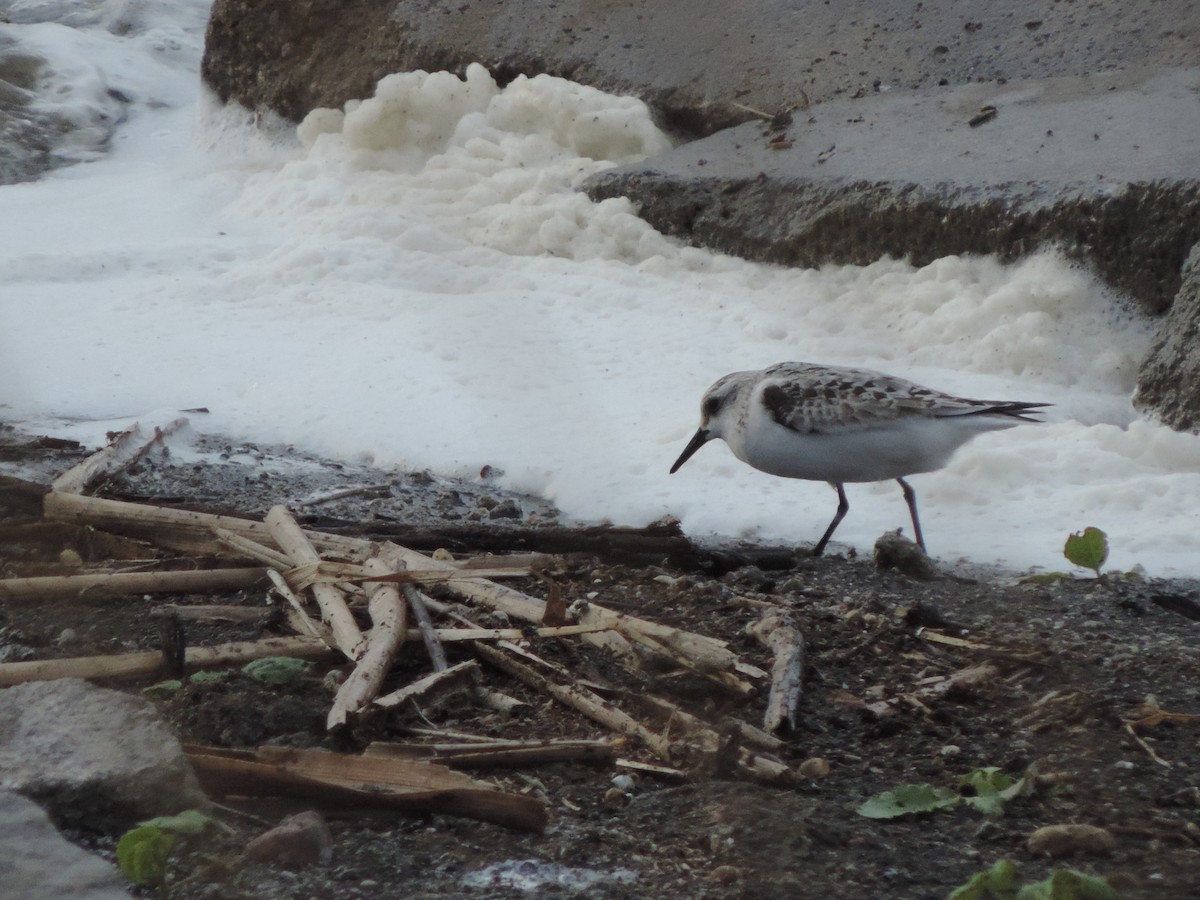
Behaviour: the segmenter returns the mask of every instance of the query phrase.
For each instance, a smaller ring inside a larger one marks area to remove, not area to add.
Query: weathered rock
[[[1180,289],[1160,329],[1159,336],[1141,367],[1134,401],[1136,406],[1159,417],[1165,423],[1178,430],[1200,431],[1200,242],[1193,246],[1183,269]]]
[[[1027,846],[1030,852],[1036,855],[1047,855],[1053,858],[1059,858],[1081,853],[1105,855],[1112,852],[1116,845],[1116,840],[1112,833],[1101,827],[1074,823],[1045,826],[1037,829],[1028,837]]]
[[[319,813],[310,810],[288,817],[277,827],[256,837],[246,847],[247,856],[257,862],[274,864],[286,868],[301,868],[314,865],[327,865],[333,858],[333,837],[328,825]]]
[[[1095,0],[1087,5],[1023,0],[998,5],[984,0],[931,0],[918,6],[898,0],[774,0],[737,8],[712,0],[475,0],[216,0],[211,17],[202,75],[222,99],[274,110],[297,121],[312,109],[370,96],[377,81],[388,73],[418,68],[462,72],[468,62],[481,61],[504,83],[519,74],[551,73],[612,92],[638,95],[655,110],[664,126],[682,135],[704,134],[750,118],[748,107],[774,112],[806,97],[815,102],[879,88],[904,90],[983,80],[1061,77],[1142,65],[1177,66],[1200,65],[1200,47],[1192,38],[1200,13],[1192,0]]]
[[[148,700],[93,686],[77,678],[53,681],[29,683],[0,691],[0,789],[18,792],[42,804],[59,823],[86,825],[89,829],[118,832],[138,820],[208,804],[178,742]]]
[[[60,900],[68,897],[74,900],[128,900],[129,894],[116,868],[65,840],[54,827],[46,813],[33,802],[15,793],[0,790],[0,883],[4,896],[26,900]]]

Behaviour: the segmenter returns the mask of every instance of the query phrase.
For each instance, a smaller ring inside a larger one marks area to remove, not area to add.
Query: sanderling
[[[777,476],[829,482],[837,491],[839,503],[833,519],[813,550],[819,556],[849,509],[844,483],[897,480],[910,510],[916,542],[925,551],[914,492],[903,476],[937,470],[946,464],[956,449],[979,433],[1011,427],[1021,421],[1041,421],[1024,414],[1050,404],[963,399],[876,371],[787,361],[761,370],[730,373],[717,381],[702,397],[700,427],[669,471],[674,474],[704,443],[716,438],[724,439],[736,457],[757,469]]]

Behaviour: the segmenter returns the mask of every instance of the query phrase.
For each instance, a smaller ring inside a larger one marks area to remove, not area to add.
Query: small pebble
[[[731,884],[739,880],[741,876],[741,872],[737,867],[729,865],[721,865],[713,869],[709,874],[709,879],[720,884]]]
[[[64,566],[76,568],[81,567],[83,563],[81,555],[75,550],[70,548],[66,548],[61,551],[59,555],[59,562]]]
[[[826,759],[818,757],[813,757],[802,762],[798,768],[798,773],[803,777],[814,779],[819,779],[828,775],[831,770],[831,766]]]
[[[636,779],[629,774],[624,773],[613,776],[611,780],[612,786],[625,791],[633,791],[636,787]]]
[[[618,787],[611,787],[605,793],[602,800],[602,805],[606,808],[614,811],[622,809],[631,803],[632,798],[627,792]]]

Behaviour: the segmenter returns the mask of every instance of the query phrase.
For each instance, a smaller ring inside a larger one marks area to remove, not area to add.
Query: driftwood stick
[[[503,651],[478,642],[475,646],[475,652],[489,663],[529,686],[545,692],[555,699],[618,733],[638,738],[657,756],[667,762],[671,762],[671,748],[667,740],[613,705],[592,692],[576,685],[564,685],[554,682],[529,666],[514,659]]]
[[[386,708],[399,706],[410,701],[420,700],[431,701],[471,688],[478,680],[480,673],[478,662],[474,660],[468,660],[443,670],[438,671],[424,677],[401,689],[376,698],[375,705]]]
[[[329,584],[313,584],[311,590],[322,612],[322,618],[331,628],[338,647],[350,660],[357,660],[364,651],[366,646],[364,638],[347,606],[341,591]],[[322,560],[288,510],[283,505],[277,505],[268,512],[265,522],[272,536],[296,566],[319,565]]]
[[[429,612],[429,608],[444,609],[444,605],[434,600],[409,583],[400,587],[418,624],[421,636],[436,672],[445,671],[449,666],[442,643],[443,637],[450,630],[434,628]],[[506,716],[512,716],[529,705],[502,692],[489,689],[478,678],[471,689],[475,700],[485,706]],[[399,565],[404,564],[395,551],[390,552]]]
[[[302,500],[296,501],[295,505],[300,508],[306,508],[339,499],[352,496],[390,491],[392,483],[367,484],[347,487],[330,491],[309,497]]]
[[[216,527],[213,531],[218,541],[225,547],[234,552],[281,571],[286,570],[291,567],[292,563],[286,555],[275,549],[226,528]]]
[[[403,594],[415,618],[427,652],[436,671],[445,671],[449,666],[439,636],[430,616],[427,600],[424,594],[411,585],[402,586]]]
[[[371,583],[366,588],[369,598],[369,610],[373,625],[367,639],[367,647],[352,673],[339,689],[327,718],[327,730],[331,730],[346,723],[348,716],[362,711],[378,694],[383,682],[406,635],[406,606],[396,585],[381,583]],[[393,567],[382,557],[368,560],[365,567],[370,574],[380,574],[392,571]]]
[[[192,553],[218,555],[225,549],[214,535],[214,529],[222,528],[271,547],[277,547],[276,542],[264,522],[235,517],[51,491],[43,497],[44,518],[49,521],[95,526],[106,530],[143,537],[160,546]],[[365,540],[306,531],[315,547],[323,554],[361,562],[373,555],[371,543]]]
[[[544,741],[506,741],[482,746],[478,743],[462,744],[400,744],[377,742],[368,745],[364,755],[407,758],[421,758],[459,768],[482,767],[514,767],[564,761],[598,763],[610,763],[615,756],[616,744],[610,740],[548,740]]]
[[[239,568],[235,569],[220,569],[50,576],[0,580],[0,599],[14,601],[89,598],[106,598],[155,593],[211,593],[249,588],[264,580],[266,574],[263,568]]]
[[[796,729],[796,714],[802,690],[802,678],[804,655],[804,639],[793,618],[781,609],[769,609],[764,612],[758,621],[747,628],[748,633],[771,650],[774,657],[771,670],[771,681],[763,727],[766,732],[773,733],[786,724],[788,730]]]
[[[110,655],[20,662],[0,663],[0,688],[31,681],[51,680],[69,677],[92,679],[155,677],[163,672],[163,659],[160,651],[145,651]],[[330,658],[331,652],[323,643],[305,637],[290,637],[228,643],[207,647],[190,647],[186,649],[185,664],[189,670],[234,665],[269,656],[288,656],[322,660]]]

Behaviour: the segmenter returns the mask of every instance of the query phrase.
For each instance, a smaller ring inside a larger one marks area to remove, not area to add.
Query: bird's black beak
[[[711,434],[701,427],[692,438],[679,457],[672,466],[669,474],[673,474],[705,444],[711,439]]]

